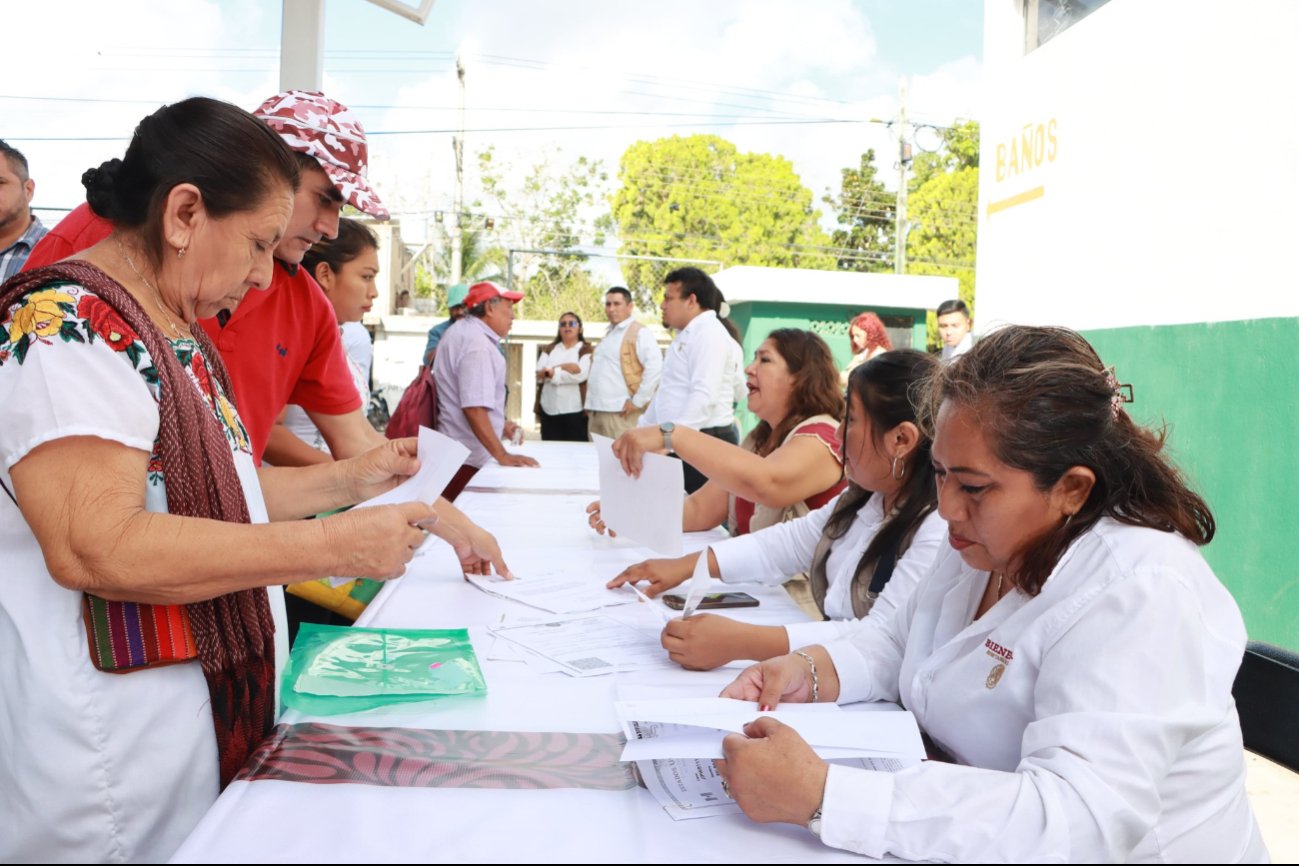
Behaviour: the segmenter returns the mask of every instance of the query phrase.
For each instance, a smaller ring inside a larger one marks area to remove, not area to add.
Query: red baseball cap
[[[525,296],[521,292],[506,291],[491,281],[483,281],[473,284],[470,288],[463,302],[465,306],[471,308],[496,297],[502,297],[516,304]]]

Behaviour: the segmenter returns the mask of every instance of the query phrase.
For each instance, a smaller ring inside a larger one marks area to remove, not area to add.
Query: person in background
[[[846,386],[850,372],[865,361],[894,348],[892,342],[883,323],[876,313],[865,311],[857,315],[850,324],[849,332],[852,357],[840,376],[841,385]]]
[[[973,345],[973,338],[971,332],[972,324],[969,308],[960,298],[942,302],[936,312],[937,321],[942,347],[941,356],[943,363],[949,363],[969,351]]]
[[[853,621],[870,614],[889,617],[904,604],[929,569],[947,537],[947,526],[935,512],[936,498],[929,440],[919,429],[911,394],[939,365],[930,355],[910,349],[883,354],[855,369],[850,381],[848,407],[839,430],[849,490],[810,514],[708,547],[711,576],[738,582],[777,582],[799,572],[809,573],[816,621],[777,626],[747,624],[722,616],[700,614],[668,623],[661,640],[671,659],[691,669],[710,669],[738,659],[764,660],[810,644],[828,641],[850,632]],[[609,588],[648,579],[650,596],[672,588],[690,578],[700,553],[673,560],[654,560],[628,569],[608,583]]]
[[[450,327],[441,341],[433,363],[433,372],[437,388],[439,431],[463,444],[471,452],[444,492],[443,496],[452,502],[477,471],[491,458],[504,466],[536,467],[539,463],[531,457],[507,452],[501,439],[514,440],[521,431],[517,424],[505,418],[506,364],[499,343],[508,334],[514,319],[513,305],[523,298],[522,293],[506,291],[488,280],[472,285],[465,299],[468,315]]]
[[[537,361],[538,399],[542,441],[588,441],[587,417],[583,408],[591,365],[592,346],[584,337],[582,320],[574,312],[566,312],[561,315],[556,339],[545,347]]]
[[[395,302],[395,308],[399,311],[405,310],[412,307],[412,298],[409,290],[402,290],[399,294]]]
[[[606,291],[604,307],[609,326],[604,337],[595,348],[592,359],[585,406],[589,416],[589,433],[614,438],[635,427],[658,387],[663,358],[652,331],[635,320],[631,293],[626,288],[617,286]]]
[[[340,334],[345,323],[359,323],[378,295],[375,279],[379,272],[378,239],[374,232],[363,224],[352,219],[342,218],[335,238],[318,241],[304,256],[302,266],[313,277],[333,306]],[[328,443],[302,407],[290,403],[282,413],[281,422],[304,443],[322,454],[319,463],[330,459]],[[365,403],[369,400],[369,372],[348,356],[349,367],[356,390]]]
[[[637,426],[659,427],[661,433],[670,435],[674,429],[688,427],[733,445],[738,444],[738,432],[734,424],[734,404],[739,384],[740,365],[736,363],[738,345],[722,324],[719,317],[724,298],[710,276],[698,268],[686,267],[671,271],[664,279],[664,298],[661,305],[664,325],[678,332],[666,354],[658,390]],[[685,492],[692,493],[702,488],[708,478],[686,460],[684,476]]]
[[[1239,609],[1199,552],[1215,535],[1214,515],[1162,453],[1164,437],[1135,423],[1124,409],[1124,389],[1081,335],[1059,328],[1008,327],[990,334],[939,373],[921,402],[921,425],[932,431],[939,513],[948,523],[949,545],[909,599],[891,618],[868,616],[848,636],[751,666],[722,692],[766,711],[783,702],[901,701],[948,762],[933,759],[895,773],[826,765],[793,730],[766,716],[725,738],[718,768],[741,809],[753,820],[804,825],[827,845],[874,857],[949,862],[1267,862],[1268,856],[1246,794],[1242,739],[1232,688],[1247,640]]]
[[[672,449],[707,475],[708,483],[687,498],[683,515],[683,531],[704,531],[726,523],[734,535],[742,535],[803,516],[833,500],[844,488],[841,441],[836,431],[844,412],[844,398],[837,386],[835,365],[829,348],[817,334],[797,329],[775,329],[757,349],[753,361],[746,370],[747,405],[760,422],[739,447],[689,428],[675,428],[667,437],[658,427],[638,427],[615,440],[614,449],[626,470],[638,475],[644,451]],[[629,568],[623,575],[633,580],[649,579],[656,594],[664,580],[689,577],[696,557],[679,560],[651,560]],[[798,577],[786,584],[792,597],[815,610],[805,579]],[[598,532],[605,532],[598,501],[587,507],[589,524]]]
[[[0,600],[0,683],[6,705],[0,720],[0,808],[7,817],[0,838],[0,861],[161,862],[170,856],[268,733],[276,713],[276,683],[285,650],[282,582],[307,576],[399,577],[437,517],[429,505],[417,502],[361,509],[316,522],[295,519],[384,493],[417,469],[413,439],[389,443],[347,461],[303,469],[257,468],[222,361],[198,321],[265,289],[274,277],[273,251],[288,229],[300,172],[295,156],[263,122],[227,103],[196,97],[163,107],[139,122],[125,155],[84,173],[87,200],[113,231],[74,260],[18,274],[0,287],[0,401],[10,409],[0,429],[0,536],[8,578]]]
[[[30,210],[36,182],[30,178],[28,162],[23,154],[4,141],[0,139],[0,282],[4,281],[21,269],[35,245],[44,237],[48,230]]]
[[[464,300],[469,288],[467,284],[461,283],[449,287],[447,294],[447,302],[449,318],[445,321],[430,328],[423,358],[423,364],[428,365],[432,363],[438,346],[443,336],[450,327],[466,315]]]

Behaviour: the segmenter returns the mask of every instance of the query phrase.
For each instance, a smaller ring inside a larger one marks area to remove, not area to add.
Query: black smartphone
[[[704,596],[697,609],[704,610],[731,608],[754,607],[759,605],[759,600],[745,592],[723,592]],[[683,610],[685,603],[685,597],[677,594],[667,594],[662,597],[665,604],[670,608],[676,610]]]

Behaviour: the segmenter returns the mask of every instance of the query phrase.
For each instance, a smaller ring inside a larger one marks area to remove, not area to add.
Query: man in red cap
[[[490,458],[505,466],[538,466],[533,458],[508,452],[501,439],[515,439],[519,430],[517,424],[504,418],[506,391],[506,364],[499,347],[500,341],[508,334],[514,318],[514,304],[524,297],[521,293],[504,290],[492,282],[484,281],[471,286],[463,301],[469,314],[449,327],[440,341],[434,360],[433,370],[438,396],[438,430],[469,448],[470,455],[443,494],[452,500]]]

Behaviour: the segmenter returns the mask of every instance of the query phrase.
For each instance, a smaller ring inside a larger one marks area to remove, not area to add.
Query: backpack
[[[417,436],[421,425],[436,430],[437,418],[437,389],[430,363],[422,366],[414,379],[406,389],[389,419],[384,435],[389,439]]]

